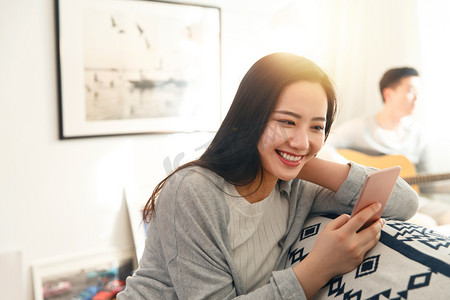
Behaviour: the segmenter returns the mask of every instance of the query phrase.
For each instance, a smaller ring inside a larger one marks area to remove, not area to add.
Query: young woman
[[[377,243],[384,220],[380,220],[364,230],[357,231],[380,207],[375,203],[350,220],[349,215],[366,176],[371,170],[355,164],[344,165],[321,160],[315,157],[323,145],[330,130],[336,110],[336,98],[332,84],[328,77],[316,64],[302,57],[285,53],[276,53],[264,57],[253,65],[243,79],[228,113],[211,144],[200,159],[181,166],[159,184],[150,198],[144,210],[144,219],[150,221],[145,249],[136,273],[127,279],[127,286],[117,299],[231,299],[237,297],[252,299],[308,299],[333,277],[354,269],[362,260],[366,252]],[[313,249],[305,259],[292,268],[284,269],[290,247],[297,240],[307,215],[333,212],[341,215],[328,224],[319,236]],[[417,210],[417,195],[402,179],[398,180],[384,212],[386,218],[409,219]]]

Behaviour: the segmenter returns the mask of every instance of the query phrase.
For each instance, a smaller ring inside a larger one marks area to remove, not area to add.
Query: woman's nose
[[[299,131],[301,132],[296,132],[290,139],[290,145],[291,147],[303,150],[309,148],[309,138],[307,132],[303,131]]]

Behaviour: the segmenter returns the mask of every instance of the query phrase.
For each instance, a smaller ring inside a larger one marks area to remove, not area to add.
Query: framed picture
[[[34,293],[34,300],[50,299],[54,300],[73,299],[92,299],[96,294],[98,299],[111,299],[124,288],[126,277],[132,274],[138,264],[134,259],[134,251],[130,249],[125,250],[116,250],[105,252],[87,254],[89,255],[65,257],[38,262],[32,265]]]
[[[135,0],[55,0],[58,71],[60,139],[130,134],[211,131],[216,131],[220,123],[221,67],[221,10],[217,7],[157,1]]]

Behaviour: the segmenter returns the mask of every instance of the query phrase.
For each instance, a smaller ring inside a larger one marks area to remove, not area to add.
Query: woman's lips
[[[289,166],[297,166],[301,163],[302,159],[305,156],[301,155],[295,155],[291,153],[284,152],[279,150],[276,150],[277,153],[281,161],[285,164]]]

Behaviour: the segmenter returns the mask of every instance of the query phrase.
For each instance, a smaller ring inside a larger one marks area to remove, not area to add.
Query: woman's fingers
[[[343,214],[336,218],[332,221],[327,224],[327,225],[330,229],[331,230],[335,230],[340,228],[349,221],[350,217],[349,215],[345,214]]]
[[[378,241],[380,237],[382,228],[385,224],[385,220],[381,218],[370,226],[362,230],[357,234],[359,237],[361,242],[362,242],[366,249],[366,251],[372,248]]]
[[[371,249],[379,240],[381,229],[385,221],[381,219],[365,229],[358,232],[359,228],[379,209],[379,205],[374,205],[363,210],[357,215],[356,219],[344,214],[329,222],[319,235],[308,257],[308,261],[312,261],[322,270],[327,270],[327,276],[335,276],[339,274],[345,273],[353,269],[361,263],[367,251]]]
[[[353,217],[343,214],[328,223],[318,237],[308,257],[308,261],[313,261],[322,270],[327,270],[327,276],[335,276],[339,274],[345,273],[353,269],[362,262],[365,254],[369,250],[378,242],[381,233],[381,229],[384,224],[384,220],[380,219],[367,228],[359,231],[362,225],[374,215],[380,208],[379,203],[368,206]]]
[[[351,217],[348,221],[346,225],[347,230],[351,232],[355,232],[359,230],[371,217],[381,209],[381,204],[377,202],[370,205],[359,212],[355,215]]]

